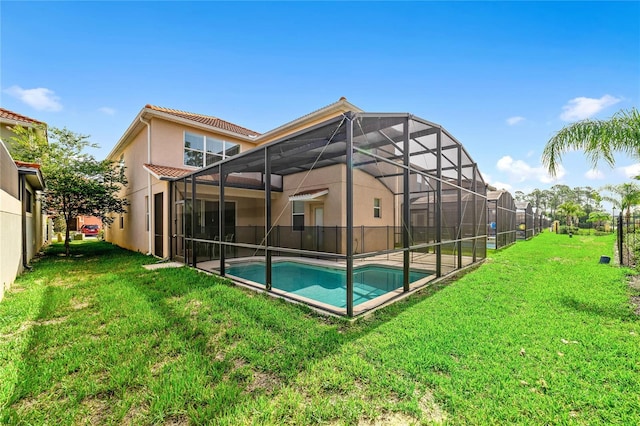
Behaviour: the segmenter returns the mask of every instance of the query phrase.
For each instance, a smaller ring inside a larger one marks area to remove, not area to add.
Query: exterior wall
[[[4,291],[10,287],[18,274],[22,272],[22,205],[18,198],[18,170],[7,150],[4,143],[0,142],[0,258],[0,301],[3,297]]]
[[[199,168],[184,165],[184,131],[188,132],[230,142],[236,143],[240,145],[240,153],[255,147],[255,145],[229,136],[213,132],[208,132],[198,128],[175,123],[157,118],[154,118],[150,120],[152,131],[152,164],[197,170]],[[139,164],[146,163],[147,153],[146,148],[146,129],[141,132],[144,136],[143,159]]]
[[[283,196],[278,200],[274,200],[272,205],[274,221],[282,213],[281,217],[277,224],[285,226],[292,226],[292,206],[288,198],[296,193],[315,189],[328,188],[330,192],[316,200],[305,202],[305,226],[314,226],[313,208],[324,204],[324,226],[346,227],[346,170],[345,165],[334,165],[311,171],[303,184],[298,187],[299,183],[308,172],[303,172],[283,177]],[[353,194],[354,200],[354,226],[394,226],[394,198],[392,193],[378,180],[366,173],[355,169]],[[373,218],[374,197],[381,199],[381,218]]]
[[[102,227],[102,223],[101,219],[93,216],[78,216],[75,221],[73,230],[79,231],[83,225],[97,225],[101,227]]]
[[[150,230],[147,231],[146,221],[148,188],[148,178],[149,172],[141,166],[148,162],[147,141],[147,129],[145,125],[140,132],[135,135],[130,143],[126,145],[124,149],[115,153],[110,160],[118,162],[123,153],[128,186],[119,194],[129,201],[128,212],[124,215],[124,228],[120,230],[120,217],[115,217],[110,227],[105,228],[105,239],[119,246],[135,251],[149,253],[149,232],[151,232],[152,253],[156,253],[154,233],[154,202],[156,194],[163,192],[163,257],[168,256],[171,242],[169,183],[151,176],[152,185],[150,221]],[[217,133],[203,131],[197,128],[175,123],[158,118],[152,118],[150,122],[151,130],[151,163],[171,167],[197,170],[197,168],[184,165],[184,132],[186,131],[240,144],[241,152],[253,148],[252,144]]]
[[[123,155],[128,186],[121,190],[119,196],[126,199],[130,204],[127,208],[128,212],[123,215],[124,228],[120,229],[120,215],[113,216],[113,223],[105,229],[105,239],[119,246],[135,251],[148,253],[148,236],[145,225],[146,217],[145,197],[147,193],[147,173],[141,165],[147,162],[147,135],[146,128],[143,128],[123,150],[110,160],[118,162],[121,154]],[[135,216],[141,212],[141,217]]]
[[[22,232],[21,217],[22,207],[20,201],[2,189],[0,189],[0,240],[2,243],[0,245],[0,300],[2,300],[5,289],[9,289],[17,275],[22,272]],[[14,170],[17,176],[17,169]]]

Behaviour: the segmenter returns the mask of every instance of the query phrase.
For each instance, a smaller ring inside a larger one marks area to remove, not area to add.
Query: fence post
[[[623,248],[623,220],[622,213],[620,213],[620,214],[617,221],[618,222],[617,231],[618,252],[620,265],[625,265],[624,261]]]

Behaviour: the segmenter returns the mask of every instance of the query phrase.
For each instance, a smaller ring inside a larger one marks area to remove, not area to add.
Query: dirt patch
[[[86,398],[82,403],[83,407],[87,413],[84,417],[87,421],[87,423],[92,425],[103,424],[105,423],[107,418],[110,413],[110,405],[108,401],[96,398]]]
[[[640,296],[632,296],[631,299],[631,304],[635,306],[634,313],[639,316],[640,316]]]
[[[72,298],[70,302],[71,307],[75,310],[79,310],[84,309],[90,306],[90,303],[85,300],[78,299],[76,298]]]
[[[358,426],[396,426],[415,425],[420,423],[412,417],[402,413],[388,413],[390,414],[385,414],[378,418],[374,420],[361,420],[358,422]]]
[[[419,406],[422,412],[423,417],[426,418],[429,422],[442,424],[446,421],[447,417],[446,412],[437,404],[433,395],[430,391],[427,391],[419,401]]]
[[[271,394],[277,389],[281,387],[282,383],[280,379],[275,375],[259,371],[253,371],[253,379],[248,385],[245,392],[251,393],[257,390],[263,390],[266,394]]]
[[[122,425],[130,425],[141,424],[145,423],[144,419],[148,413],[148,407],[144,406],[139,406],[133,405],[135,406],[130,407],[127,413],[123,418],[120,423]]]
[[[188,425],[189,423],[188,418],[185,416],[170,416],[172,417],[167,418],[164,423],[165,426],[181,426]]]
[[[196,299],[190,301],[186,304],[186,308],[190,310],[189,314],[191,315],[189,316],[197,316],[200,311],[200,309],[203,304],[202,302]]]
[[[417,419],[407,414],[395,412],[393,413],[385,413],[375,419],[363,419],[359,421],[358,426],[373,426],[392,425],[390,426],[405,425],[424,424],[425,422],[429,424],[442,424],[446,422],[448,416],[446,412],[437,404],[433,395],[429,390],[419,399],[418,403],[421,413],[420,419]],[[388,399],[394,403],[398,403],[399,399],[394,396]],[[420,395],[416,390],[416,396]]]
[[[35,325],[52,325],[59,324],[67,320],[66,315],[65,317],[53,318],[55,319],[40,321],[28,321],[20,325],[18,329],[12,332],[5,334],[0,334],[0,338],[11,338],[16,336],[28,330]]]

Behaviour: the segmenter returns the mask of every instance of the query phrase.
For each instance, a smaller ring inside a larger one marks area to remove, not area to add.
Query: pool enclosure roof
[[[378,179],[395,195],[402,194],[402,186],[398,187],[398,179],[402,178],[404,164],[408,164],[412,172],[471,190],[485,185],[475,163],[461,144],[441,126],[407,113],[359,113],[349,112],[337,117],[216,163],[192,173],[196,178],[208,176],[212,184],[219,185],[218,178],[211,176],[211,169],[222,168],[226,177],[225,186],[258,189],[264,189],[265,151],[269,153],[272,191],[281,189],[272,175],[284,176],[338,164],[347,164],[348,133],[352,138],[354,150],[352,162],[354,167]],[[419,180],[420,188],[411,188],[412,193],[423,193],[435,187],[427,179]],[[410,130],[405,133],[405,122]]]

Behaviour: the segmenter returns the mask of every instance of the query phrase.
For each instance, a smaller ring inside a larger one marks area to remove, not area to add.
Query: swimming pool
[[[314,300],[340,308],[346,308],[346,270],[329,267],[312,265],[289,261],[272,263],[272,274],[273,288]],[[368,265],[354,268],[354,307],[403,286],[403,269],[376,265]],[[265,285],[265,262],[248,262],[240,264],[233,264],[226,268],[227,274]],[[410,271],[409,281],[413,282],[431,275],[427,272]]]

